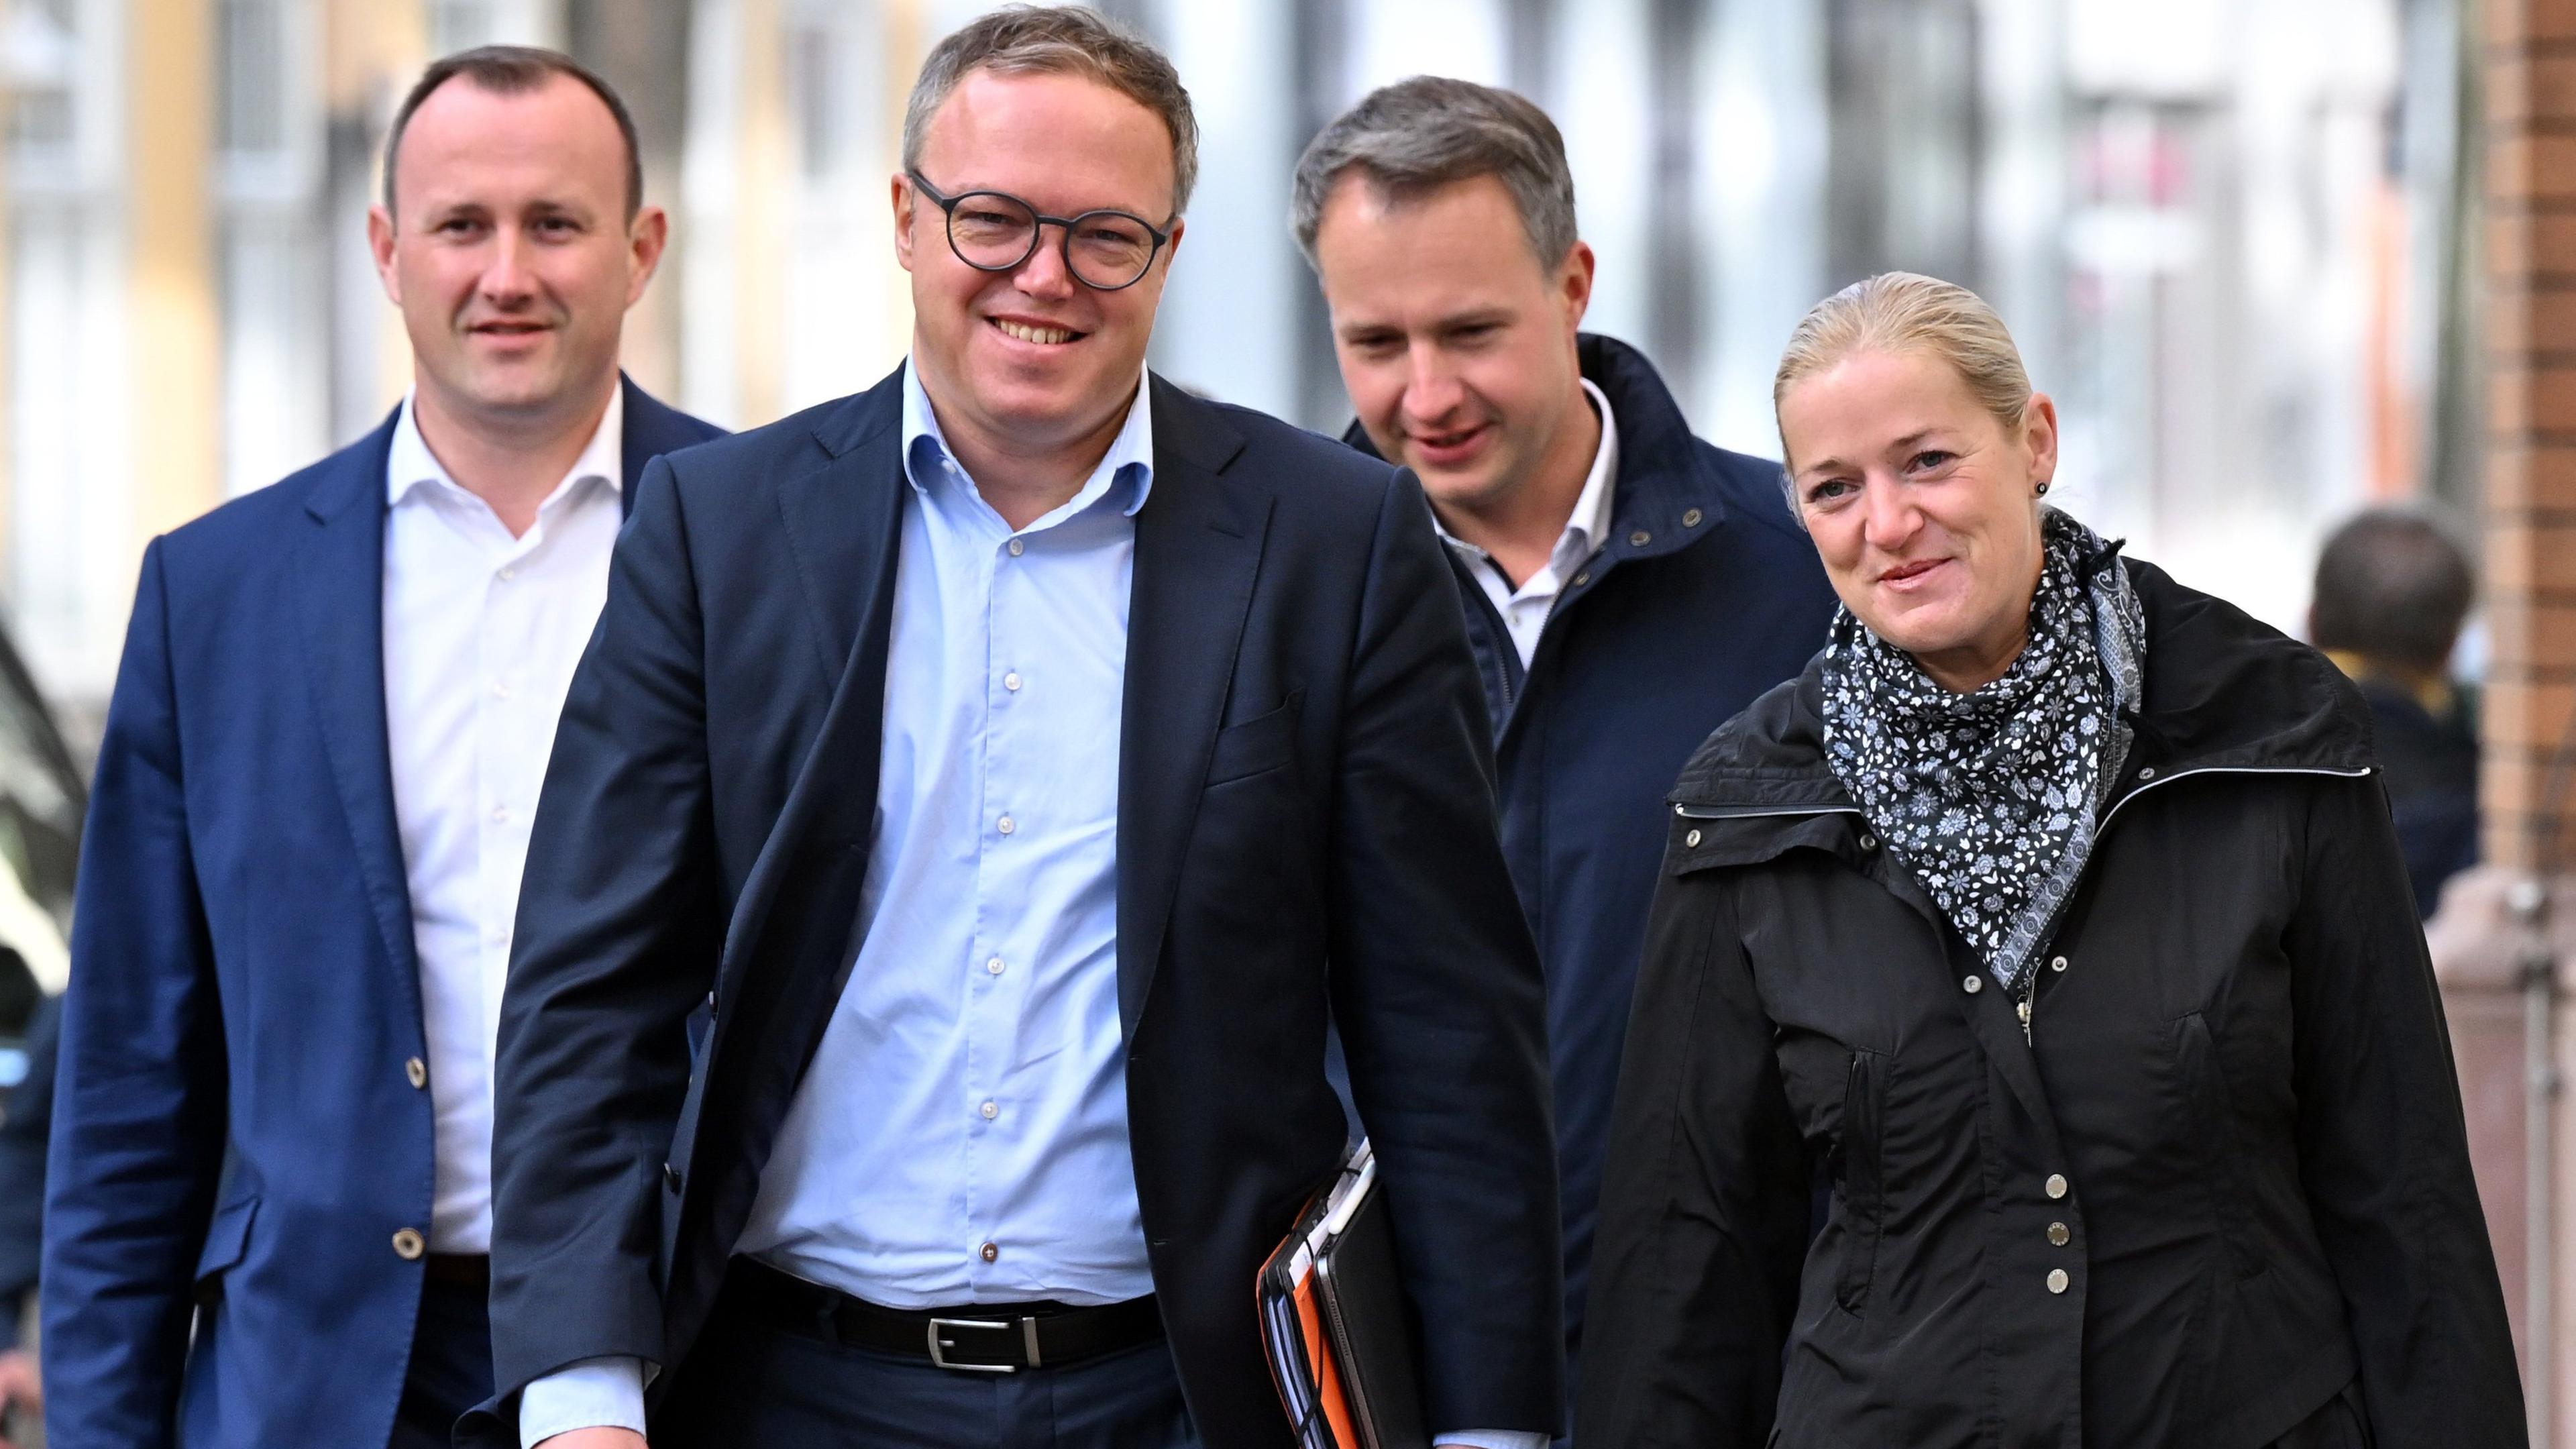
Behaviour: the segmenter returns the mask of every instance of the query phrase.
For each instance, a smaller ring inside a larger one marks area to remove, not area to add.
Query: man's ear
[[[906,176],[899,172],[892,176],[890,197],[894,230],[894,249],[899,264],[908,272],[913,269],[913,220],[918,201],[916,192]]]
[[[372,259],[380,277],[380,284],[389,300],[399,307],[401,303],[400,286],[394,258],[396,228],[393,216],[382,203],[370,205],[367,217],[368,241]]]
[[[664,208],[648,205],[640,210],[630,228],[630,284],[626,305],[630,307],[640,300],[666,250],[668,238],[668,218]]]
[[[1587,311],[1594,284],[1597,259],[1589,244],[1577,239],[1558,268],[1556,286],[1565,303],[1569,329],[1578,327]]]

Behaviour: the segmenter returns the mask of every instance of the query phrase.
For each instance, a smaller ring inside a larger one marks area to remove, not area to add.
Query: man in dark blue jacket
[[[1423,76],[1373,93],[1316,137],[1297,168],[1294,225],[1327,297],[1341,372],[1359,415],[1348,441],[1417,471],[1428,493],[1464,603],[1494,728],[1505,846],[1546,970],[1563,1201],[1569,1361],[1577,1347],[1605,1138],[1647,910],[1658,875],[1666,791],[1698,742],[1772,685],[1797,673],[1823,641],[1835,601],[1811,547],[1785,507],[1779,467],[1695,439],[1652,365],[1630,346],[1577,332],[1593,286],[1594,254],[1577,238],[1572,183],[1557,128],[1525,98],[1465,82]]]
[[[569,677],[601,611],[615,538],[649,460],[716,435],[620,379],[617,342],[663,250],[664,213],[643,205],[631,121],[604,84],[551,52],[492,48],[437,62],[398,113],[369,236],[413,348],[414,389],[382,426],[340,453],[150,543],[101,748],[85,839],[53,1112],[42,1281],[47,1440],[56,1449],[446,1449],[457,1416],[489,1392],[490,1060],[529,824]]]

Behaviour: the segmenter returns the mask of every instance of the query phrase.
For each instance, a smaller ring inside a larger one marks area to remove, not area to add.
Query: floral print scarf
[[[1837,613],[1822,668],[1824,744],[1828,767],[1858,802],[1863,817],[1910,869],[2003,986],[2017,991],[2081,875],[2104,804],[2125,760],[2142,688],[2144,614],[2116,551],[2071,517],[2051,507],[2043,515],[2044,566],[2031,606],[2028,643],[2003,676],[1966,695],[1953,694],[1924,673],[1911,655],[1877,638],[1846,609]]]

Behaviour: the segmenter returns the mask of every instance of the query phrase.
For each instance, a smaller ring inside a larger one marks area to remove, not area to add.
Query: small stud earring
[[[2035,492],[2037,496],[2044,497],[2048,492],[2051,485],[2049,481],[2041,481],[2036,486]]]

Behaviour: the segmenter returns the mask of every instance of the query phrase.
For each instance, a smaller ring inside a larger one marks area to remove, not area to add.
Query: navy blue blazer
[[[1156,1293],[1200,1438],[1223,1449],[1287,1449],[1292,1440],[1261,1351],[1254,1292],[1257,1267],[1343,1154],[1344,1114],[1324,1074],[1327,1017],[1339,1023],[1356,1098],[1370,1121],[1428,1367],[1427,1412],[1445,1427],[1547,1429],[1558,1423],[1558,1246],[1540,976],[1494,827],[1487,727],[1458,603],[1413,477],[1261,414],[1208,402],[1151,380],[1156,483],[1137,519],[1119,768],[1117,963],[1132,1155]],[[506,1391],[587,1356],[627,1353],[663,1363],[657,1396],[694,1373],[690,1359],[792,1097],[854,964],[856,915],[871,847],[902,495],[899,372],[868,392],[654,465],[618,549],[600,632],[571,687],[534,828],[502,1021],[496,1092],[493,1336],[496,1380]],[[713,1032],[693,1054],[682,1023],[712,999]],[[466,1424],[508,1444],[507,1407]]]
[[[385,1444],[406,1372],[423,1267],[396,1254],[396,1231],[427,1228],[432,1205],[433,1107],[405,1067],[426,1052],[410,911],[387,756],[380,599],[391,419],[364,439],[280,483],[225,505],[149,545],[102,746],[84,843],[55,1101],[42,1290],[48,1441],[58,1449],[264,1449]],[[657,403],[628,382],[622,443],[627,507],[648,460],[721,431]]]

